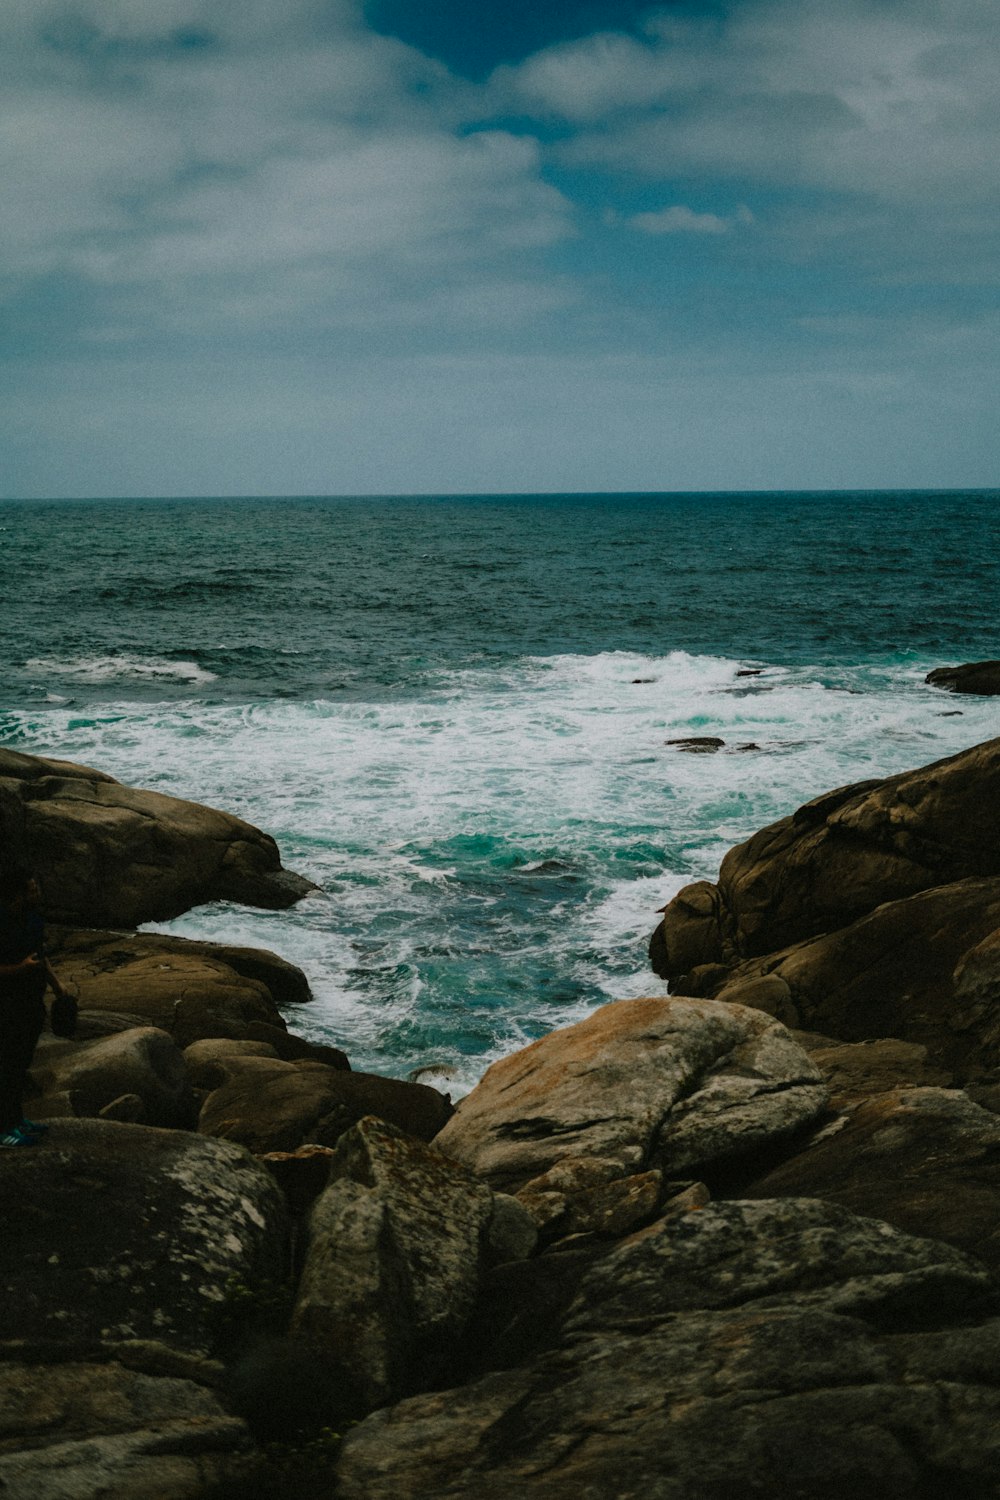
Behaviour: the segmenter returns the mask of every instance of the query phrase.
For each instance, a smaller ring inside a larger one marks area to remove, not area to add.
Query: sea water
[[[177,934],[271,947],[304,968],[316,1000],[289,1018],[297,1031],[345,1047],[356,1067],[404,1077],[418,1071],[460,1094],[497,1057],[613,998],[666,992],[645,959],[657,912],[688,880],[714,876],[729,846],[825,789],[919,765],[1000,733],[1000,700],[949,696],[923,683],[932,666],[1000,655],[1000,493],[901,493],[40,502],[0,503],[2,614],[0,742],[15,749],[89,763],[127,782],[224,807],[274,834],[286,863],[322,888],[288,913],[213,903],[160,927]],[[722,738],[721,750],[693,754],[667,742],[689,736]]]

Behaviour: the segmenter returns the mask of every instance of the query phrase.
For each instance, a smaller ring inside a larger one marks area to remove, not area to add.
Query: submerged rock
[[[827,1093],[818,1070],[782,1026],[761,1012],[681,997],[621,1001],[602,1007],[578,1024],[552,1033],[492,1066],[436,1139],[435,1145],[483,1176],[496,1189],[514,1192],[567,1158],[594,1157],[616,1164],[619,1176],[654,1169],[677,1177],[742,1157],[793,1134],[823,1110]]]
[[[40,876],[52,920],[96,926],[127,926],[174,917],[198,904],[220,899],[273,908],[286,908],[316,888],[313,883],[282,868],[276,842],[256,828],[227,813],[159,793],[128,788],[99,771],[66,762],[47,760],[0,748],[0,841],[11,856],[31,866]]]

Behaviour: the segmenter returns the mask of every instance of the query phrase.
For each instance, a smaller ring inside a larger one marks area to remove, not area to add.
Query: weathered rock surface
[[[1000,661],[988,660],[951,667],[943,667],[932,670],[924,679],[928,684],[951,692],[980,695],[1000,695]]]
[[[135,1095],[141,1103],[143,1123],[155,1126],[193,1129],[197,1108],[182,1054],[167,1033],[151,1026],[126,1031],[98,1040],[43,1050],[31,1072],[32,1084],[39,1090],[41,1107],[35,1111],[43,1117],[60,1111],[45,1108],[46,1101],[56,1095],[67,1095],[76,1116],[95,1117],[123,1095]]]
[[[447,1121],[453,1108],[447,1098],[428,1086],[338,1069],[317,1061],[289,1062],[262,1057],[220,1058],[225,1080],[206,1097],[199,1118],[199,1131],[236,1141],[258,1154],[276,1151],[292,1151],[305,1143],[335,1146],[340,1136],[366,1114],[376,1116],[423,1140],[430,1140]]]
[[[818,1038],[806,1033],[793,1033],[823,1074],[830,1090],[830,1107],[836,1110],[847,1108],[865,1098],[899,1088],[948,1087],[955,1081],[949,1071],[928,1064],[926,1047],[889,1038],[852,1043],[843,1043],[827,1038]]]
[[[513,1369],[495,1370],[457,1390],[421,1395],[371,1415],[347,1436],[338,1472],[340,1500],[499,1500],[514,1495],[528,1500],[690,1500],[729,1500],[738,1493],[834,1500],[846,1494],[874,1494],[902,1500],[935,1492],[988,1496],[995,1484],[1000,1408],[1000,1323],[989,1319],[996,1298],[986,1274],[956,1252],[811,1200],[717,1204],[653,1224],[587,1266],[545,1347]]]
[[[745,985],[764,970],[770,983],[787,985],[789,1003],[801,1026],[847,1041],[892,1037],[925,1047],[930,1065],[950,1072],[960,1081],[991,1072],[1000,1064],[1000,1022],[996,1005],[1000,995],[1000,878],[966,880],[881,905],[874,912],[841,929],[738,967],[717,998],[743,998]]]
[[[232,815],[159,793],[132,789],[91,768],[0,749],[0,845],[39,872],[52,920],[96,926],[131,925],[173,917],[196,905],[217,899],[275,908],[288,907],[315,888],[309,880],[282,869],[277,846],[269,836]]]
[[[0,1218],[9,1227],[0,1240],[0,1293],[4,1302],[4,1338],[67,1341],[154,1338],[186,1351],[211,1351],[228,1278],[235,1276],[248,1285],[283,1276],[287,1216],[281,1195],[270,1175],[239,1147],[193,1134],[96,1120],[68,1120],[55,1123],[44,1142],[30,1150],[6,1153],[0,1177]]]
[[[281,1032],[287,1030],[270,985],[282,996],[292,990],[287,971],[299,972],[283,961],[262,951],[256,955],[252,974],[240,972],[220,955],[238,956],[248,951],[161,935],[97,931],[54,931],[50,945],[51,959],[61,981],[76,993],[85,1020],[96,1013],[125,1014],[167,1031],[182,1048],[203,1037],[247,1038],[250,1027],[258,1022]],[[270,984],[259,976],[267,973]]]
[[[225,1411],[211,1388],[184,1376],[152,1374],[106,1357],[47,1364],[0,1362],[0,1492],[11,1500],[67,1500],[71,1497],[134,1496],[149,1500],[198,1500],[214,1482],[237,1480],[246,1468],[249,1439],[245,1424]]]
[[[483,1240],[493,1215],[493,1194],[480,1180],[439,1152],[379,1120],[366,1118],[343,1136],[330,1165],[330,1184],[316,1202],[309,1217],[305,1258],[292,1328],[358,1388],[365,1410],[428,1384],[443,1371],[471,1312],[478,1283]]]
[[[814,1142],[745,1190],[748,1198],[811,1195],[863,1214],[876,1215],[908,1233],[931,1236],[981,1259],[995,1271],[1000,1271],[1000,1117],[972,1102],[962,1091],[931,1088],[897,1090],[863,1101],[850,1115],[820,1133]]]
[[[650,944],[652,965],[664,978],[675,980],[697,965],[740,962],[851,924],[883,903],[967,878],[1000,875],[1000,740],[993,740],[915,771],[846,787],[819,797],[730,851],[723,860],[717,885],[702,881],[683,889],[666,910]]]
[[[669,1176],[682,1176],[738,1158],[794,1134],[823,1110],[827,1093],[820,1074],[783,1026],[761,1012],[680,997],[621,1001],[602,1007],[577,1025],[556,1031],[491,1067],[435,1141],[439,1148],[479,1173],[496,1189],[515,1192],[568,1157],[592,1156],[618,1164],[620,1176],[655,1169]]]

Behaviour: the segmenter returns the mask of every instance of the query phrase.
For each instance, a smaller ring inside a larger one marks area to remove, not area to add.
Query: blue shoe
[[[37,1136],[43,1135],[47,1133],[50,1127],[47,1123],[33,1121],[23,1117],[17,1129],[23,1134]]]
[[[35,1146],[38,1142],[35,1136],[21,1132],[18,1127],[10,1131],[0,1134],[0,1149],[15,1149]]]

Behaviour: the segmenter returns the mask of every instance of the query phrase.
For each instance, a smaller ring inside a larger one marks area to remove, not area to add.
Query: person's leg
[[[24,1116],[23,1099],[26,1078],[44,1022],[44,1006],[40,1000],[16,1005],[0,1001],[0,1009],[3,1013],[0,1019],[0,1135],[7,1135],[17,1130]]]

